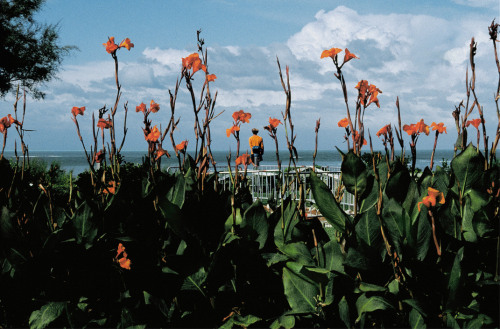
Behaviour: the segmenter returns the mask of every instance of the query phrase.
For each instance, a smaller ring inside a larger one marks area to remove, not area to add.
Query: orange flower
[[[247,153],[245,153],[238,157],[235,161],[236,166],[243,165],[245,166],[243,167],[247,167],[248,165],[253,163],[251,160],[251,156]]]
[[[407,132],[408,135],[417,135],[421,133],[422,132],[426,134],[427,135],[429,135],[430,129],[429,131],[429,126],[424,123],[423,119],[421,119],[417,124],[413,124],[407,125],[406,124],[403,126],[403,130]]]
[[[411,124],[409,125],[405,124],[403,127],[403,130],[409,135],[417,134],[418,133],[418,129],[415,124]]]
[[[355,143],[359,140],[360,136],[358,132],[356,131],[354,131],[354,134],[352,136],[353,140]],[[367,145],[367,143],[366,139],[363,138],[363,142],[362,145]]]
[[[368,104],[365,106],[369,106],[371,103],[375,103],[380,109],[380,106],[378,98],[378,94],[381,93],[383,93],[374,85],[370,85],[368,89],[368,91],[370,94],[370,98]]]
[[[4,117],[0,119],[0,132],[2,133],[6,132],[6,131],[11,125],[11,123],[8,117]]]
[[[419,133],[422,132],[426,134],[427,135],[429,135],[430,131],[429,126],[425,124],[423,119],[422,119],[416,124]]]
[[[151,131],[146,137],[146,141],[155,142],[159,139],[160,135],[160,132],[156,125],[155,125]]]
[[[344,127],[344,128],[348,127],[349,123],[348,119],[346,118],[341,119],[338,123],[338,127]]]
[[[345,63],[355,58],[358,59],[360,58],[356,56],[356,55],[352,53],[346,48],[345,50],[345,54],[343,63]]]
[[[189,141],[185,140],[180,143],[176,145],[176,148],[178,151],[185,152],[188,142]]]
[[[203,70],[206,74],[206,66],[202,64],[201,60],[199,59],[197,60],[195,60],[192,65],[193,72],[192,72],[193,74],[200,70]]]
[[[165,155],[169,158],[170,158],[170,154],[159,145],[158,148],[156,158],[157,161],[161,156]]]
[[[467,127],[472,124],[476,129],[479,129],[479,126],[481,122],[481,119],[479,118],[476,119],[467,121],[466,123],[466,127]]]
[[[201,60],[199,59],[199,55],[198,53],[194,53],[184,58],[182,58],[182,66],[187,69],[191,69],[193,64],[195,60]]]
[[[368,89],[369,85],[367,80],[360,80],[356,86],[355,85],[355,89],[358,89],[360,94],[364,95]]]
[[[206,76],[207,82],[209,82],[213,81],[217,78],[215,74],[210,74]]]
[[[12,117],[11,114],[8,114],[8,119],[10,123],[10,125],[13,124],[15,124],[19,126],[22,126],[22,124],[17,120]]]
[[[446,133],[447,133],[446,128],[444,125],[444,123],[442,122],[438,124],[437,124],[434,122],[432,122],[431,126],[433,131],[437,130],[437,132],[442,134],[443,132]]]
[[[338,48],[331,48],[331,49],[323,51],[320,58],[331,57],[333,59],[336,55],[342,51],[342,49]]]
[[[234,112],[232,116],[234,120],[236,123],[240,122],[245,123],[249,123],[249,119],[252,117],[251,113],[246,113],[242,110],[241,110],[237,112]]]
[[[137,106],[136,107],[136,112],[141,112],[145,113],[146,111],[146,106],[142,101],[141,104]]]
[[[150,111],[154,113],[158,112],[160,108],[160,105],[156,103],[152,100],[151,99],[150,106]]]
[[[389,124],[383,127],[376,133],[377,137],[380,137],[382,135],[387,135],[389,128],[390,130],[391,125]]]
[[[271,118],[270,116],[269,120],[270,126],[273,126],[271,127],[275,128],[280,124],[282,124],[281,121],[275,118]]]
[[[121,267],[125,269],[130,270],[131,268],[131,260],[127,258],[128,256],[126,252],[125,251],[125,247],[121,244],[123,243],[119,243],[117,250],[117,254],[115,257],[115,258],[118,262],[120,266]],[[120,255],[122,256],[120,259]]]
[[[116,187],[117,183],[114,181],[110,181],[108,184],[107,188],[104,188],[102,191],[103,194],[115,194],[116,192]]]
[[[114,39],[114,37],[110,37],[107,42],[108,43],[103,43],[103,47],[104,45],[106,47],[106,51],[111,54],[115,53],[119,46],[115,44]]]
[[[78,115],[82,115],[83,117],[84,113],[84,112],[86,108],[84,107],[73,107],[71,111],[72,115],[76,117]]]
[[[420,205],[422,204],[426,206],[427,208],[434,207],[437,203],[444,204],[445,202],[444,194],[436,189],[432,188],[433,187],[428,187],[428,195],[424,197],[422,201],[417,204],[419,212],[420,210]]]
[[[111,119],[105,120],[107,119],[101,118],[100,118],[97,124],[97,128],[98,127],[102,129],[108,129],[112,126],[112,122]]]
[[[240,130],[240,127],[236,125],[233,125],[231,128],[225,130],[228,138],[231,134],[235,134],[235,132]]]
[[[134,47],[134,44],[130,42],[130,40],[131,39],[127,38],[121,42],[119,46],[121,49],[121,47],[125,47],[126,49],[130,51],[130,49]]]

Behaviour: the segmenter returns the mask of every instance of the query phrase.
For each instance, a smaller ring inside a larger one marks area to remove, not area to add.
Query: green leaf
[[[98,231],[97,226],[95,222],[95,215],[92,209],[86,201],[79,206],[74,215],[72,219],[72,222],[76,232],[76,240],[77,244],[84,244],[87,249],[93,245],[93,242],[97,235]]]
[[[417,256],[417,260],[423,260],[427,255],[430,245],[432,237],[432,228],[426,213],[422,210],[418,215],[416,222],[412,225],[411,230],[411,235],[410,244],[413,248]]]
[[[411,179],[408,169],[404,166],[398,161],[396,161],[393,166],[391,173],[386,185],[385,192],[389,198],[395,198],[399,203],[403,202],[407,194]]]
[[[230,214],[227,219],[224,226],[226,231],[229,231],[233,225],[233,224],[239,226],[243,221],[243,219],[241,215],[241,210],[240,208],[236,208],[235,211],[235,220],[233,220],[233,213]]]
[[[362,294],[356,301],[356,306],[358,313],[358,318],[356,319],[356,323],[360,321],[363,314],[372,312],[377,310],[381,310],[394,309],[392,305],[384,298],[382,296],[378,296],[366,297],[366,294]]]
[[[325,257],[320,257],[320,265],[326,269],[330,271],[334,271],[345,274],[345,272],[343,264],[344,260],[344,256],[342,253],[339,243],[335,240],[332,240],[323,245],[321,249]]]
[[[344,157],[341,166],[342,176],[342,180],[348,192],[355,195],[359,197],[364,193],[367,187],[367,179],[369,175],[366,166],[359,156],[355,155],[351,149]]]
[[[345,296],[343,296],[338,305],[339,310],[339,314],[342,321],[343,321],[347,328],[351,328],[350,315],[349,306]]]
[[[450,274],[448,284],[448,296],[446,306],[446,311],[454,311],[460,304],[462,302],[461,297],[462,292],[461,285],[462,279],[463,281],[462,275],[461,260],[462,262],[464,251],[464,247],[461,247],[458,251],[455,257],[454,262]]]
[[[269,267],[280,262],[288,261],[289,257],[280,253],[263,253],[262,256],[263,259],[266,260],[266,265]]]
[[[41,307],[43,308],[39,310],[33,311],[30,316],[29,321],[29,325],[31,329],[41,329],[45,328],[62,314],[66,306],[66,302],[51,302]]]
[[[250,315],[242,316],[236,313],[228,319],[227,320],[220,328],[223,329],[228,328],[232,328],[236,326],[240,326],[244,328],[246,328],[251,325],[261,320],[262,319],[258,317],[253,315]]]
[[[283,248],[285,244],[290,242],[293,240],[292,233],[294,228],[298,222],[298,215],[297,206],[296,202],[288,198],[283,202],[284,211],[283,212],[283,216],[281,216],[281,208],[278,208],[274,214],[279,217],[274,231],[274,242],[278,248]]]
[[[165,197],[161,197],[158,201],[158,206],[163,218],[166,222],[169,228],[171,228],[174,233],[178,236],[184,239],[185,237],[185,231],[182,214],[180,208],[175,204],[171,202]]]
[[[413,309],[410,311],[409,318],[410,327],[414,329],[423,329],[427,328],[426,323],[425,325],[424,319],[420,313],[414,309]]]
[[[304,242],[296,242],[294,243],[290,243],[283,246],[280,250],[286,255],[292,259],[296,262],[305,265],[314,265],[314,261],[307,247]]]
[[[410,219],[407,213],[395,199],[392,198],[388,200],[384,200],[384,206],[382,211],[382,215],[383,221],[388,232],[391,240],[397,252],[400,257],[402,256],[402,251],[403,241],[411,226]]]
[[[295,327],[295,316],[291,315],[281,315],[270,325],[270,329],[279,329],[281,328],[290,329]]]
[[[326,219],[334,228],[340,232],[344,233],[346,226],[346,222],[350,222],[348,216],[342,209],[336,201],[331,191],[325,183],[317,176],[315,172],[312,172],[310,176],[311,184],[311,190],[317,205],[321,213]]]
[[[167,199],[171,202],[176,205],[181,209],[183,205],[185,200],[186,182],[185,178],[184,177],[181,172],[176,172],[175,177],[176,178],[175,185],[174,183],[167,193]]]
[[[451,165],[453,172],[461,191],[461,194],[464,195],[465,191],[471,188],[476,182],[480,182],[484,169],[484,158],[480,152],[477,152],[476,148],[470,143],[467,148],[463,152],[458,155],[452,160]]]
[[[365,245],[370,247],[374,247],[380,244],[381,240],[380,221],[378,220],[375,208],[371,208],[361,215],[359,220],[355,227],[356,235],[357,239],[362,241]]]
[[[260,200],[257,200],[246,210],[243,217],[243,221],[241,226],[242,230],[242,234],[246,235],[250,239],[255,241],[259,243],[259,249],[263,248],[267,240],[268,236],[269,226],[267,218],[267,214]]]
[[[293,313],[311,313],[316,312],[317,297],[320,292],[318,283],[303,275],[284,266],[283,271],[283,278],[284,292]]]
[[[187,277],[184,281],[182,285],[181,290],[197,291],[201,293],[205,298],[206,296],[203,288],[203,284],[204,284],[207,277],[207,273],[203,267],[201,267],[198,271]]]

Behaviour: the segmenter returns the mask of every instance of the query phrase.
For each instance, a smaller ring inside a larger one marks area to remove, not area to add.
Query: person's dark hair
[[[253,134],[256,134],[260,131],[256,128],[253,128],[252,131]]]

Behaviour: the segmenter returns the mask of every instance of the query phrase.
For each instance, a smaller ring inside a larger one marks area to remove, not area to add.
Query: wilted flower
[[[136,112],[141,112],[145,113],[147,109],[146,110],[146,106],[142,101],[141,104],[137,106],[136,107]]]
[[[150,111],[154,113],[158,112],[160,108],[160,106],[157,102],[156,104],[153,100],[151,100],[150,105]]]
[[[436,206],[436,203],[444,204],[445,202],[444,194],[436,189],[432,188],[433,187],[428,187],[428,195],[424,197],[422,201],[417,204],[419,212],[420,210],[420,205],[422,204],[424,205],[428,208]]]
[[[83,117],[84,113],[84,112],[86,108],[84,107],[73,107],[71,111],[72,115],[76,117],[78,115],[82,115]]]

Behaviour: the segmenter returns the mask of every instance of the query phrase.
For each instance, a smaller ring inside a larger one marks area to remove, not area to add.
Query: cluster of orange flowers
[[[228,137],[232,134],[236,137],[237,132],[239,132],[241,124],[244,123],[249,123],[249,121],[251,117],[251,113],[246,113],[242,110],[233,113],[232,117],[234,121],[232,127],[227,129],[226,130],[227,137]]]
[[[115,51],[123,47],[130,51],[130,49],[134,47],[134,46],[133,42],[132,44],[129,38],[124,39],[119,45],[115,44],[114,37],[109,37],[108,41],[105,43],[103,43],[103,46],[105,46],[107,52],[111,54],[113,54],[117,52]]]
[[[0,133],[6,133],[7,129],[13,124],[15,124],[19,126],[22,126],[22,124],[11,116],[11,114],[7,114],[9,115],[0,119]]]
[[[418,135],[423,132],[427,135],[429,135],[430,130],[429,129],[429,125],[425,124],[423,119],[421,119],[418,123],[414,124],[406,125],[403,126],[403,130],[409,135]]]
[[[116,253],[115,259],[119,264],[122,268],[129,270],[131,269],[131,261],[128,257],[127,252],[126,254],[125,248],[122,243],[119,243],[117,250],[117,255]]]
[[[362,106],[368,107],[371,103],[375,103],[377,107],[381,108],[380,107],[378,96],[379,93],[382,93],[382,91],[372,84],[369,84],[367,80],[362,80],[358,82],[358,84],[354,87],[359,90],[359,95],[358,97],[360,102]]]
[[[422,201],[417,204],[419,212],[421,204],[425,205],[428,208],[436,206],[437,203],[442,204],[446,203],[445,202],[444,194],[438,190],[431,187],[428,187],[428,195],[424,197]]]
[[[145,104],[142,102],[140,105],[136,106],[136,112],[150,113],[151,112],[155,113],[159,111],[160,107],[160,105],[159,104],[154,102],[154,100],[151,100],[149,109],[147,109]]]
[[[323,51],[320,58],[324,58],[329,57],[336,61],[337,56],[341,51],[342,53],[342,49],[338,48],[331,48],[331,49]],[[360,58],[356,56],[356,55],[352,53],[346,48],[343,63],[342,65],[355,58],[358,59]]]

